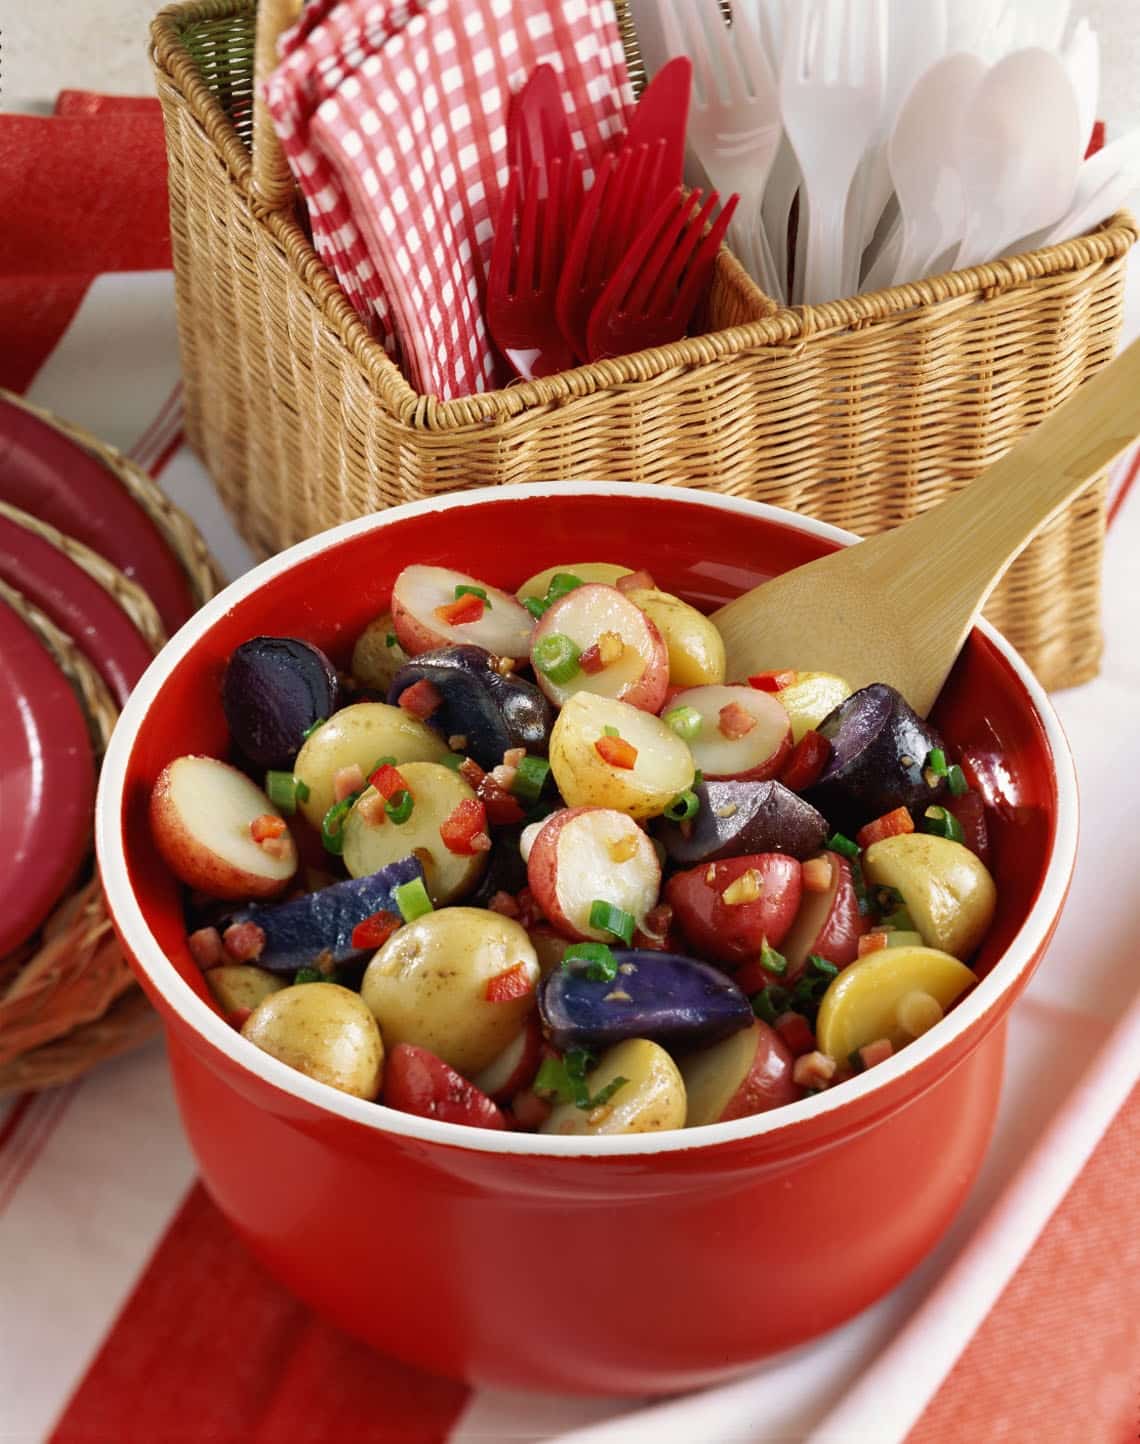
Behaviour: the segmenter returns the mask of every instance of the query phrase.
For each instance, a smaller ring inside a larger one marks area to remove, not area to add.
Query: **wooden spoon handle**
[[[942,505],[857,549],[881,567],[888,548],[891,555],[892,589],[900,599],[930,590],[932,561],[940,576],[940,613],[946,632],[969,623],[1019,552],[1064,506],[1140,435],[1140,340],[1084,385],[969,487]]]

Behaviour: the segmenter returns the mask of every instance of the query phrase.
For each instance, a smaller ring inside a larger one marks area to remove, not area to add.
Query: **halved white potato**
[[[925,944],[964,960],[977,949],[990,925],[996,907],[997,889],[987,868],[971,850],[951,839],[923,833],[895,835],[872,844],[863,854],[862,862],[867,881],[875,886],[890,886],[898,891]]]
[[[791,751],[791,729],[788,714],[773,695],[747,686],[708,685],[692,688],[673,697],[666,709],[666,715],[683,708],[690,708],[702,717],[700,729],[688,744],[696,764],[707,778],[742,778],[762,780],[776,775]],[[726,725],[725,708],[733,716],[743,713],[751,722],[749,730],[738,736]]]
[[[638,820],[657,815],[693,781],[695,763],[687,745],[660,718],[625,703],[581,691],[570,698],[559,713],[550,737],[549,756],[558,790],[569,806],[594,806],[614,808]],[[636,748],[637,756],[632,769],[620,768],[606,761],[596,747],[608,727],[615,728],[618,736]]]
[[[380,1095],[385,1047],[375,1019],[358,994],[336,984],[308,983],[287,987],[265,998],[242,1026],[242,1035],[257,1047],[308,1076],[357,1097],[372,1101]]]
[[[458,854],[449,850],[442,841],[440,827],[462,802],[476,797],[475,792],[460,775],[439,763],[414,762],[401,765],[399,769],[413,798],[413,810],[407,821],[399,825],[384,815],[382,821],[369,821],[375,790],[369,786],[351,810],[345,822],[343,858],[347,869],[353,877],[368,876],[388,864],[415,854],[424,866],[425,884],[433,903],[440,907],[466,894],[476,885],[487,864],[489,853]]]
[[[535,619],[512,595],[450,568],[414,564],[403,569],[393,587],[391,605],[394,627],[401,645],[410,656],[444,645],[470,643],[481,647],[497,656],[522,661],[528,656]],[[457,601],[456,590],[463,587],[480,588],[486,595],[485,609],[479,619],[455,625],[438,615],[438,609],[450,606]]]
[[[293,770],[294,776],[309,789],[308,797],[300,803],[300,810],[309,823],[319,829],[325,815],[334,802],[334,780],[338,772],[355,764],[367,776],[381,758],[395,758],[397,765],[419,761],[437,761],[448,753],[445,741],[424,723],[397,707],[382,703],[357,703],[341,709],[309,736],[297,756]]]
[[[605,562],[586,562],[548,567],[527,579],[517,590],[516,595],[521,602],[529,598],[544,598],[554,576],[558,574],[569,574],[578,578],[583,584],[598,583],[613,586],[620,577],[631,575],[632,569],[626,566]]]
[[[424,1047],[470,1079],[488,1067],[516,1037],[535,1005],[534,993],[541,971],[529,936],[517,921],[480,908],[450,907],[421,917],[394,933],[368,964],[360,994],[378,1022],[388,1048],[404,1042]],[[517,969],[513,986],[502,999],[488,998],[490,984]]]
[[[278,839],[279,846],[269,851],[251,837],[251,825],[258,817],[281,815],[260,787],[239,770],[213,757],[189,755],[171,761],[157,779],[150,800],[150,820],[154,840],[168,866],[181,881],[212,897],[228,899],[268,898],[282,892],[297,870],[298,854],[288,832]]]
[[[408,657],[396,637],[391,612],[385,612],[368,624],[355,643],[350,668],[354,677],[365,686],[385,694],[398,671],[406,664]]]
[[[851,688],[841,677],[823,672],[796,672],[795,681],[774,694],[789,715],[794,741],[798,743],[806,732],[816,728],[831,712],[851,695]]]
[[[723,639],[713,622],[698,610],[674,595],[655,589],[636,589],[627,593],[629,599],[644,611],[656,625],[667,648],[670,686],[685,687],[724,683],[726,673],[726,657]]]
[[[633,917],[640,928],[649,910],[657,903],[662,869],[651,839],[631,817],[612,808],[564,809],[545,820],[528,856],[528,883],[540,908],[552,924],[569,938],[611,942],[613,934],[590,925],[590,914],[594,901],[606,901]]]
[[[585,1078],[590,1096],[596,1096],[619,1077],[626,1080],[607,1101],[592,1109],[581,1109],[571,1102],[557,1104],[540,1130],[543,1134],[607,1136],[684,1128],[686,1120],[686,1093],[681,1073],[668,1053],[656,1043],[643,1039],[631,1039],[609,1048]]]

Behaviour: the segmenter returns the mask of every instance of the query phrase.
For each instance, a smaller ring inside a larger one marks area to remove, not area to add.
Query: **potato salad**
[[[996,909],[985,802],[934,728],[884,683],[852,691],[841,677],[803,670],[727,677],[724,643],[710,619],[642,571],[594,561],[547,568],[511,594],[447,567],[409,564],[395,581],[389,610],[365,627],[344,670],[302,637],[252,637],[232,653],[220,685],[230,756],[180,756],[165,766],[152,791],[149,816],[157,849],[185,888],[188,944],[220,1013],[255,1047],[330,1087],[407,1113],[482,1128],[595,1136],[699,1127],[779,1108],[873,1068],[936,1025],[977,980],[970,965]]]

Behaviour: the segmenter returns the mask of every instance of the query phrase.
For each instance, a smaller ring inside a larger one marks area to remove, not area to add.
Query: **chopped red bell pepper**
[[[873,952],[886,948],[889,944],[886,931],[872,930],[859,937],[857,957],[861,958]]]
[[[748,735],[758,725],[756,717],[746,708],[734,701],[721,708],[718,714],[718,730],[727,740],[738,740]]]
[[[525,963],[520,962],[488,980],[484,992],[485,1001],[491,1002],[514,1001],[530,994],[534,988]]]
[[[780,781],[792,791],[802,792],[814,785],[822,774],[830,757],[832,745],[829,740],[813,729],[806,732],[792,754],[780,777]]]
[[[380,948],[402,925],[402,920],[398,915],[386,910],[381,910],[365,918],[354,927],[351,936],[352,949],[361,950]]]
[[[401,792],[410,791],[407,783],[397,768],[389,764],[383,764],[370,775],[369,782],[386,800],[390,800]]]
[[[473,623],[482,619],[486,609],[486,604],[482,598],[472,593],[465,593],[454,601],[434,608],[434,616],[447,625],[457,626]]]
[[[795,682],[797,674],[794,670],[779,670],[765,672],[747,677],[748,685],[757,690],[772,692],[777,692]]]
[[[627,739],[603,734],[594,744],[596,752],[610,765],[623,770],[632,770],[636,763],[638,751]]]
[[[398,698],[398,704],[401,709],[420,720],[425,720],[433,715],[442,706],[444,699],[439,689],[429,680],[425,678],[414,683],[403,691]]]
[[[587,675],[595,675],[603,670],[606,664],[603,659],[601,649],[598,643],[594,643],[580,654],[578,664],[580,671]]]
[[[816,1040],[811,1026],[801,1014],[789,1011],[778,1016],[773,1027],[794,1058],[810,1053],[816,1048]]]
[[[478,796],[485,808],[487,821],[494,826],[510,826],[525,820],[525,812],[516,798],[502,787],[491,774],[484,774],[476,789]]]
[[[899,807],[866,825],[857,833],[856,842],[860,848],[866,849],[876,842],[893,836],[911,833],[915,831],[913,820],[909,811],[904,807]]]
[[[271,814],[263,814],[254,819],[250,824],[250,833],[253,840],[258,843],[281,837],[286,830],[286,823],[282,817]]]
[[[477,852],[489,850],[488,822],[486,810],[482,801],[476,797],[462,800],[440,826],[439,830],[441,839],[448,850],[457,855],[471,856]],[[485,847],[478,844],[478,838],[484,839]]]

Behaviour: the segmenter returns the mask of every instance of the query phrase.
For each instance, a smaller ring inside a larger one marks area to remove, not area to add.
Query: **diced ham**
[[[361,765],[354,763],[338,770],[334,776],[333,783],[334,801],[340,802],[365,788],[365,779]]]
[[[797,1086],[812,1091],[820,1091],[826,1088],[833,1080],[836,1070],[836,1061],[817,1050],[798,1057],[793,1066],[793,1080]]]
[[[758,725],[755,716],[739,703],[734,701],[721,708],[718,715],[718,729],[723,736],[729,740],[738,740],[748,735]]]
[[[195,962],[204,971],[221,965],[226,961],[221,936],[216,927],[206,927],[196,931],[188,936],[188,947]]]
[[[261,955],[267,942],[264,930],[257,924],[249,920],[229,925],[223,936],[223,945],[225,950],[234,961],[241,963],[255,962]]]

